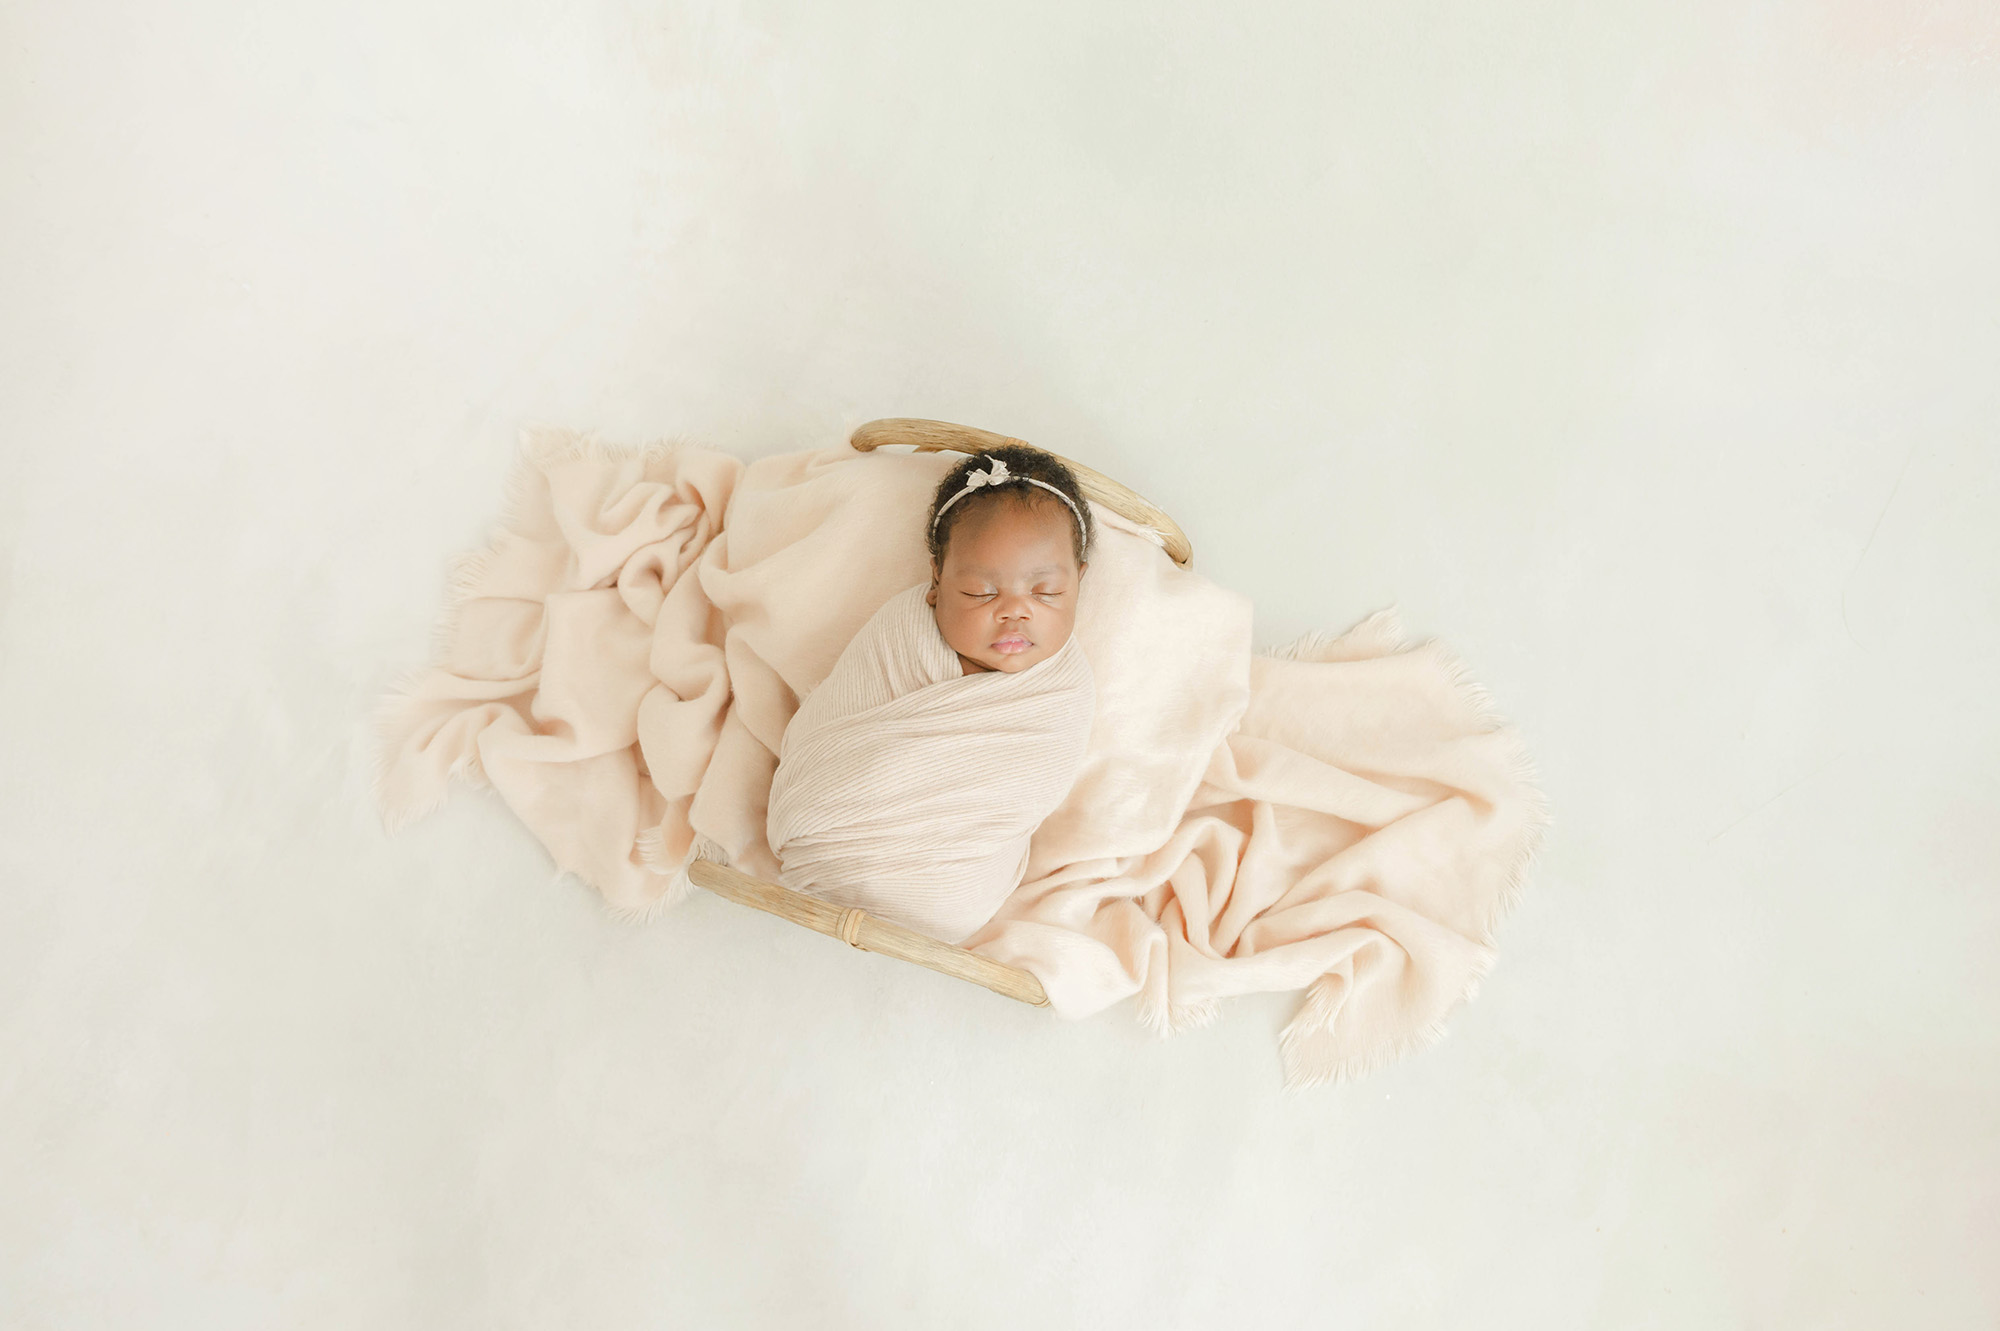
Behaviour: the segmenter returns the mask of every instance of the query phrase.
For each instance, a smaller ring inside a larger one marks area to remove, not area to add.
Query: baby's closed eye
[[[1032,594],[1038,598],[1052,603],[1058,601],[1067,594],[1065,590],[1055,589],[1037,588]],[[986,590],[982,591],[964,591],[960,593],[967,598],[976,601],[988,601],[997,598],[997,591]]]

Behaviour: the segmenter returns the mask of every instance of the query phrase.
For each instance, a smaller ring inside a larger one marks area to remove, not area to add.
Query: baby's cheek
[[[945,642],[956,652],[969,656],[976,655],[983,650],[984,644],[972,640],[976,636],[969,631],[969,626],[934,610],[934,619]]]

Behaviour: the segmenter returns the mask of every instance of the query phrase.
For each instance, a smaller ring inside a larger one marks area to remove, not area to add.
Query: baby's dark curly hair
[[[1059,457],[1028,445],[1008,443],[965,458],[944,476],[934,495],[930,510],[928,547],[934,568],[941,568],[952,531],[966,513],[1002,498],[1033,505],[1044,504],[1067,520],[1072,531],[1074,554],[1080,566],[1086,562],[1095,530],[1089,508],[1073,470]],[[998,485],[979,488],[952,504],[939,519],[939,509],[962,490],[971,471],[988,469],[994,460],[1003,462],[1009,478]],[[1031,479],[1055,487],[1074,504],[1074,510],[1048,491],[1027,482]]]

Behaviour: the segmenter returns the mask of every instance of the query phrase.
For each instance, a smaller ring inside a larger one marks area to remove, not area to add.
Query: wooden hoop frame
[[[872,916],[856,908],[845,908],[711,861],[696,859],[689,866],[689,881],[713,893],[840,940],[853,947],[910,962],[1033,1006],[1046,1007],[1050,1001],[1035,975]],[[1024,445],[1025,441],[968,426],[915,418],[884,418],[855,429],[850,441],[855,450],[865,453],[886,445],[912,445],[921,452],[950,450],[974,455],[1002,445]],[[1064,458],[1077,476],[1086,497],[1163,536],[1165,552],[1182,568],[1192,564],[1191,542],[1173,519],[1134,491],[1088,467]]]

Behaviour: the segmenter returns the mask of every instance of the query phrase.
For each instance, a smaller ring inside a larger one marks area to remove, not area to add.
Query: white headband
[[[1037,478],[1010,473],[1004,461],[981,455],[992,466],[984,471],[975,469],[968,474],[961,489],[942,505],[933,519],[932,530],[934,534],[938,522],[952,506],[977,489],[1012,483],[1025,483],[1041,487],[1060,498],[1071,510],[1077,521],[1079,536],[1086,532],[1084,520],[1075,502],[1059,488]]]

